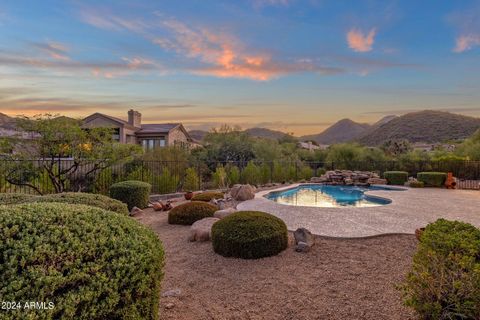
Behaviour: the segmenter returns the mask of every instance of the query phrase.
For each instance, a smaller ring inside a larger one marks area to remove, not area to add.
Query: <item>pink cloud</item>
[[[57,60],[65,61],[69,61],[70,59],[68,55],[69,50],[67,46],[58,42],[48,41],[47,42],[43,42],[33,43],[33,46],[39,49],[43,52],[47,54],[50,58]]]
[[[456,45],[453,51],[457,53],[461,53],[467,51],[471,49],[475,46],[479,46],[480,44],[480,35],[475,35],[472,34],[468,35],[463,35],[456,38]]]
[[[374,38],[376,34],[376,29],[374,28],[367,33],[369,34],[364,34],[361,30],[355,29],[351,29],[347,34],[347,41],[349,46],[353,51],[360,52],[366,52],[371,51],[374,42]]]

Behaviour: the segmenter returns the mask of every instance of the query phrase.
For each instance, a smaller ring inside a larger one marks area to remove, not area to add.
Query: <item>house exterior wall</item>
[[[190,145],[189,144],[188,139],[184,132],[178,127],[173,129],[169,132],[169,133],[167,137],[167,145],[169,146],[173,146],[177,144],[183,144],[186,146]]]
[[[96,117],[92,119],[89,119],[91,120],[85,122],[83,126],[87,128],[107,128],[118,129],[119,133],[119,142],[122,143],[126,143],[126,131],[124,127],[124,126],[117,124],[119,123],[114,122],[109,119],[101,117]]]

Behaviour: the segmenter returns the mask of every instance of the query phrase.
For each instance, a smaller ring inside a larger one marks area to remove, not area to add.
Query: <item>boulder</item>
[[[237,201],[244,201],[252,199],[255,197],[255,187],[252,186],[248,184],[244,185],[234,185],[230,191],[230,193],[233,199]]]
[[[206,241],[210,240],[211,236],[211,230],[214,223],[220,220],[220,219],[213,217],[209,217],[202,219],[195,222],[191,225],[190,229],[190,233],[188,239],[190,241]]]
[[[216,211],[214,214],[214,217],[220,219],[221,219],[233,213],[234,213],[238,211],[234,208],[227,208],[225,209]]]
[[[385,185],[387,184],[387,180],[386,179],[376,178],[371,178],[367,180],[368,183],[372,185]]]
[[[155,212],[156,211],[163,211],[163,204],[160,202],[154,202],[152,205],[152,206]]]
[[[310,249],[315,243],[315,239],[313,235],[308,229],[304,228],[299,228],[294,232],[294,236],[296,245],[295,250],[298,252],[308,252]]]
[[[133,216],[139,215],[139,214],[143,213],[143,210],[135,206],[135,208],[134,206],[130,212],[130,215]]]

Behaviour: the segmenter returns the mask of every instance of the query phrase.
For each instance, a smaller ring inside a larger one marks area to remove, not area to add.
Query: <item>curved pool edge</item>
[[[349,208],[364,209],[369,208],[389,205],[393,203],[392,199],[377,195],[371,194],[373,192],[378,192],[405,191],[409,190],[408,188],[398,187],[394,187],[382,185],[372,185],[375,186],[381,186],[386,189],[380,189],[366,190],[362,191],[366,198],[375,199],[385,203],[376,203],[376,205],[370,206],[351,206],[349,205],[332,207],[324,206],[317,206],[297,205],[277,202],[267,197],[269,194],[283,192],[295,189],[299,187],[310,186],[322,186],[328,184],[318,183],[298,183],[276,189],[258,192],[260,193],[262,198],[280,205],[285,206],[295,207],[318,208],[334,208],[332,209]],[[374,203],[376,201],[371,201]]]

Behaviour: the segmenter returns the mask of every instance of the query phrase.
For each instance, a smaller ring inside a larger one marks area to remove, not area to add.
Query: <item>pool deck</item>
[[[480,227],[480,190],[452,190],[433,188],[417,188],[404,191],[394,191],[376,190],[367,192],[365,194],[391,199],[392,203],[387,205],[372,207],[344,207],[332,208],[295,206],[280,204],[263,197],[269,192],[289,189],[300,185],[296,184],[277,189],[258,192],[254,199],[243,202],[236,207],[240,210],[256,210],[270,213],[282,219],[286,224],[289,230],[293,231],[300,227],[304,227],[317,235],[329,237],[352,238],[374,236],[384,234],[400,233],[413,234],[417,228],[423,227],[427,224],[441,218],[464,221]]]

